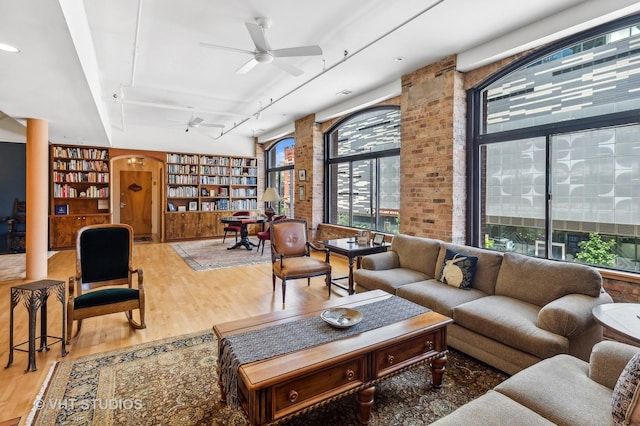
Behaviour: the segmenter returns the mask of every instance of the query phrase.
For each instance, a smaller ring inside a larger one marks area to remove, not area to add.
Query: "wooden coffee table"
[[[305,349],[239,366],[237,378],[238,400],[252,425],[279,423],[344,395],[357,394],[359,420],[364,424],[368,424],[376,385],[379,381],[424,362],[430,362],[433,387],[440,388],[447,358],[446,327],[453,320],[432,310],[391,324]],[[322,304],[295,308],[217,325],[212,328],[219,339],[235,334],[320,315],[326,308],[342,306],[356,308],[361,305],[383,300],[394,296],[380,290],[335,299]],[[220,384],[224,401],[226,397],[221,377]],[[270,343],[255,341],[256,346]]]

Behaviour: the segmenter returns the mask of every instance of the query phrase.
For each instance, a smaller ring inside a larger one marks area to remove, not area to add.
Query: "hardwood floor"
[[[143,269],[146,292],[146,330],[132,330],[123,313],[83,320],[82,332],[68,348],[69,353],[65,359],[60,356],[60,345],[55,343],[48,352],[36,353],[38,371],[25,373],[28,359],[27,353],[14,352],[14,362],[10,367],[0,372],[0,422],[19,417],[23,425],[42,384],[54,362],[164,338],[212,328],[214,324],[282,309],[280,280],[277,281],[276,292],[272,292],[271,263],[242,267],[199,272],[193,271],[174,251],[168,243],[140,243],[134,247],[134,266]],[[287,287],[286,307],[326,300],[328,296],[322,277],[313,278],[308,288],[305,280],[289,281]],[[8,358],[10,287],[26,280],[0,282],[0,319],[5,329],[0,333],[0,362],[6,363]],[[60,252],[48,260],[48,278],[66,281],[75,271],[75,251],[69,250]],[[14,329],[15,343],[27,340],[28,332],[27,311],[21,303],[14,309]],[[60,304],[51,298],[48,309],[48,335],[60,335],[61,313]],[[348,268],[346,259],[332,254],[333,277],[346,275]],[[334,286],[331,297],[345,296],[346,292]],[[247,256],[260,255],[252,251]]]

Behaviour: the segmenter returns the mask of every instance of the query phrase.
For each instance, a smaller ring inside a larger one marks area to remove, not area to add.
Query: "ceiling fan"
[[[200,42],[199,45],[204,47],[217,48],[252,55],[251,59],[240,67],[236,72],[238,74],[245,74],[259,64],[272,64],[294,76],[298,76],[302,74],[302,70],[285,62],[277,60],[279,58],[290,57],[313,56],[322,55],[322,50],[318,45],[308,46],[302,46],[280,49],[271,49],[270,45],[266,38],[265,33],[272,23],[267,18],[257,18],[255,22],[246,22],[245,25],[255,46],[254,51]]]
[[[224,125],[209,123],[204,123],[204,119],[193,114],[187,123],[174,123],[169,125],[174,126],[186,126],[185,132],[189,132],[190,129],[194,128],[203,127],[224,128]]]

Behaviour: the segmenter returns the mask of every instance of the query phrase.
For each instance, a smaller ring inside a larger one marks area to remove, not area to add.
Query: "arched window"
[[[325,136],[327,158],[326,165],[326,216],[329,223],[339,225],[397,234],[399,223],[400,157],[400,108],[396,106],[385,106],[365,110],[352,115],[343,120],[330,129]]]
[[[271,205],[277,215],[285,215],[289,217],[294,217],[294,203],[295,197],[293,196],[295,148],[295,138],[289,137],[276,142],[265,151],[266,161],[265,160],[267,181],[267,187],[274,187],[280,195],[282,200]]]
[[[640,15],[634,15],[567,39],[516,63],[469,93],[472,100],[468,116],[472,118],[470,186],[472,243],[479,246],[515,251],[534,256],[592,263],[600,266],[633,271],[640,270],[640,158]],[[589,241],[613,255],[599,257],[587,247]]]

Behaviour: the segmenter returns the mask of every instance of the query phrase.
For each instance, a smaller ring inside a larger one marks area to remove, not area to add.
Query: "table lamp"
[[[282,200],[276,189],[272,187],[268,187],[265,191],[260,201],[269,203],[268,209],[265,209],[265,214],[270,222],[275,214],[275,210],[271,207],[271,203],[276,202]]]

